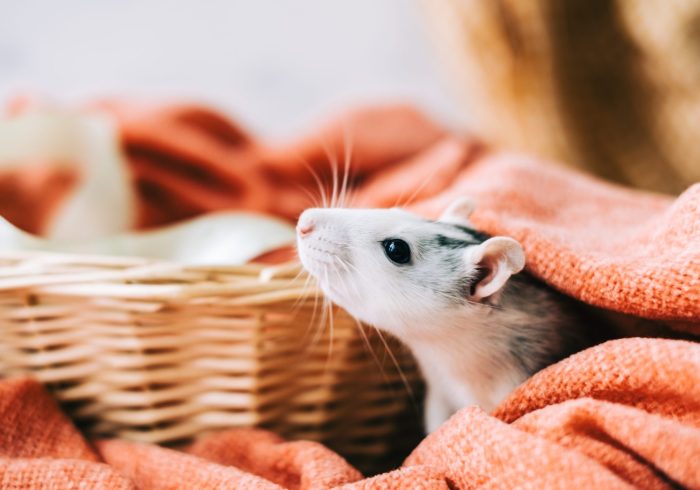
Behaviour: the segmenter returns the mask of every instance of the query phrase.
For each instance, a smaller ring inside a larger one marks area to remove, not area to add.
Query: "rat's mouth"
[[[327,251],[320,248],[305,244],[302,246],[298,246],[298,254],[303,266],[313,275],[320,279],[322,274],[329,272],[334,269],[333,256]]]
[[[297,250],[300,261],[306,270],[320,281],[324,281],[332,274],[336,272],[336,256],[333,251],[325,247],[316,240],[312,240],[308,237],[297,236]]]
[[[302,264],[307,271],[318,280],[322,287],[326,289],[330,288],[335,283],[345,279],[344,275],[350,271],[348,260],[343,257],[346,253],[345,247],[341,244],[332,241],[315,233],[314,235],[302,234],[297,234],[297,253]]]
[[[321,286],[327,293],[346,279],[345,274],[350,271],[350,257],[348,243],[344,238],[344,230],[326,216],[322,210],[310,209],[301,214],[297,223],[297,252],[300,260],[306,271],[316,278]]]
[[[335,303],[346,308],[354,289],[349,286],[349,278],[348,274],[350,270],[340,256],[334,251],[327,248],[323,244],[303,242],[299,239],[297,249],[300,260],[306,271],[316,279],[325,296]]]

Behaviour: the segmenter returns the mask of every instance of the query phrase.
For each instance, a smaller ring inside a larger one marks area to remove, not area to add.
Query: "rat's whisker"
[[[387,342],[382,334],[381,330],[375,328],[374,329],[383,345],[386,353],[389,357],[400,378],[402,383],[406,389],[407,393],[412,401],[412,403],[417,409],[417,403],[415,395],[408,380],[390,346]],[[397,312],[403,311],[402,305],[395,304],[395,305],[392,309]],[[356,269],[358,274],[362,275],[362,280],[364,281],[368,280],[360,271]],[[375,258],[370,259],[377,264],[377,268],[380,268]]]
[[[332,183],[332,190],[331,207],[333,208],[340,207],[341,197],[340,192],[341,194],[340,175],[339,177],[340,169],[338,159],[338,155],[335,147],[332,148],[324,142],[323,147],[326,154],[329,160],[329,164],[331,169]]]
[[[338,165],[337,158],[334,153],[331,160],[332,180],[332,192],[331,207],[338,207],[339,187],[339,170]]]
[[[393,395],[393,388],[391,385],[391,381],[385,369],[383,364],[380,360],[375,351],[365,329],[365,326],[358,320],[353,317],[351,317],[354,321],[359,332],[374,362],[377,366],[380,372],[380,374],[386,385],[390,390]]]
[[[427,179],[423,179],[422,183],[411,193],[407,199],[401,202],[404,192],[403,190],[396,200],[394,207],[403,207],[407,205],[411,204],[414,199],[427,185],[431,183],[436,174],[441,168],[439,165],[435,165],[435,166],[429,175]]]
[[[346,126],[344,129],[344,136],[343,140],[344,146],[344,163],[343,180],[340,195],[340,207],[346,207],[346,200],[350,175],[350,171],[352,158],[352,139],[349,131]]]
[[[383,345],[393,364],[407,392],[407,393],[415,405],[416,399],[415,394],[408,380],[390,346],[382,334],[381,330],[375,328],[375,331]]]
[[[354,189],[350,188],[348,188],[345,193],[343,197],[343,206],[341,207],[348,208],[352,208],[354,203],[355,195],[356,193]],[[350,180],[352,181],[352,176]]]
[[[338,259],[341,265],[349,274],[350,272],[350,268],[358,274],[365,281],[365,275],[360,272],[356,267],[348,262],[344,261],[338,257]],[[355,292],[355,295],[358,300],[361,300],[362,296],[355,281],[350,281],[351,284]]]
[[[326,186],[324,186],[323,181],[316,171],[309,163],[304,160],[300,160],[312,177],[316,185],[319,192],[319,198],[324,208],[328,207],[329,203],[326,192]]]
[[[382,377],[387,385],[391,388],[389,377],[387,375],[382,362],[378,358],[368,338],[363,325],[355,318],[349,315],[354,320],[361,335],[373,359],[380,371]],[[337,274],[339,282],[343,287],[346,296],[351,296],[347,288],[347,281],[342,280],[339,274]],[[350,264],[345,262],[340,257],[334,256],[338,259],[338,263],[349,273],[350,271],[348,267]],[[396,367],[400,374],[402,380],[406,379],[401,369],[398,365],[394,356],[390,353]],[[390,349],[388,345],[380,335],[381,340],[384,344],[385,349],[390,352]],[[409,386],[407,390],[412,399],[413,397],[413,393]],[[359,290],[355,289],[355,293],[359,301],[360,297]],[[356,284],[352,283],[354,287]]]
[[[308,161],[300,156],[297,156],[296,158],[298,162],[302,164],[302,165],[312,178],[317,188],[318,193],[318,197],[313,199],[314,207],[321,207],[316,204],[320,201],[323,203],[327,202],[326,194],[324,188],[322,180],[319,176],[315,169],[310,165]],[[302,184],[298,184],[298,187],[306,189]],[[326,207],[324,203],[324,207]]]
[[[314,299],[313,306],[311,310],[311,316],[308,323],[303,336],[301,340],[302,343],[307,345],[307,352],[309,348],[307,341],[312,334],[315,337],[316,326],[315,321],[317,315],[318,303],[318,296],[315,294]]]
[[[292,282],[296,282],[302,275],[305,275],[308,281],[308,277],[310,277],[310,276],[304,267],[299,267],[299,270],[291,280]],[[297,251],[295,246],[295,249],[297,253],[297,260],[298,258],[298,249]]]
[[[326,328],[328,319],[327,300],[325,297],[321,297],[319,302],[320,318],[317,325],[318,327],[316,331],[316,334],[312,340],[312,346],[316,347],[321,340],[326,331]]]
[[[311,281],[311,275],[307,274],[306,278],[302,287],[302,291],[298,298],[295,301],[292,308],[292,312],[296,313],[301,306],[308,298],[311,293],[311,288],[309,285]],[[291,281],[295,282],[298,280],[300,273]]]
[[[326,370],[331,360],[333,351],[334,335],[334,315],[333,306],[329,299],[326,298],[326,303],[329,313],[328,322],[330,333],[329,345],[327,361]],[[329,285],[328,269],[325,269],[326,280]]]
[[[326,316],[325,303],[324,305],[325,297],[316,289],[314,296],[314,303],[312,315],[310,322],[310,326],[315,326],[314,330],[314,334],[308,347],[311,348],[317,344],[325,328]],[[317,322],[316,319],[318,314],[319,308],[321,313],[320,318]],[[323,265],[324,269],[327,266]]]
[[[320,196],[316,196],[308,189],[301,184],[297,184],[297,188],[304,193],[307,199],[306,204],[304,207],[307,208],[321,207]]]
[[[338,263],[348,274],[350,273],[350,269],[348,267],[348,263],[347,265],[345,261],[343,261],[339,256],[335,255],[333,257],[335,258]],[[346,281],[341,281],[344,287],[346,285]]]

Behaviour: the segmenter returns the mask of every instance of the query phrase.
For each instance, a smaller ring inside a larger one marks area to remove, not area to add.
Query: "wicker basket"
[[[319,295],[294,265],[272,268],[254,265],[223,268],[195,268],[143,259],[73,256],[39,253],[2,253],[0,261],[0,375],[33,374],[55,394],[75,421],[92,437],[117,437],[153,443],[181,443],[216,429],[245,426],[265,427],[289,439],[309,439],[323,442],[366,471],[376,470],[387,455],[402,457],[420,435],[418,403],[418,375],[409,353],[394,341],[387,339],[395,360],[378,334],[359,325],[337,307],[327,317],[318,312]]]

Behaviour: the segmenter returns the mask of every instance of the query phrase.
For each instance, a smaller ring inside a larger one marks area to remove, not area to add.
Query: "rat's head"
[[[461,308],[480,308],[478,303],[487,301],[499,292],[511,275],[520,271],[524,265],[524,254],[518,242],[508,237],[489,237],[472,229],[467,219],[473,208],[471,201],[460,199],[447,209],[438,221],[429,221],[399,209],[308,209],[298,218],[297,239],[299,257],[306,270],[314,276],[328,297],[361,320],[400,335],[437,319],[435,315]]]

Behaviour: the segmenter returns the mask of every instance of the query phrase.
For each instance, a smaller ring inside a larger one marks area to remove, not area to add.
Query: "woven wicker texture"
[[[294,264],[273,268],[256,265],[211,269],[134,259],[22,253],[11,255],[0,255],[0,374],[32,373],[60,399],[70,415],[90,435],[159,443],[182,442],[216,429],[245,426],[263,426],[288,439],[309,439],[323,442],[366,470],[387,454],[405,454],[419,436],[417,402],[408,391],[417,387],[418,376],[407,350],[361,326],[340,309],[324,316],[318,292]]]

